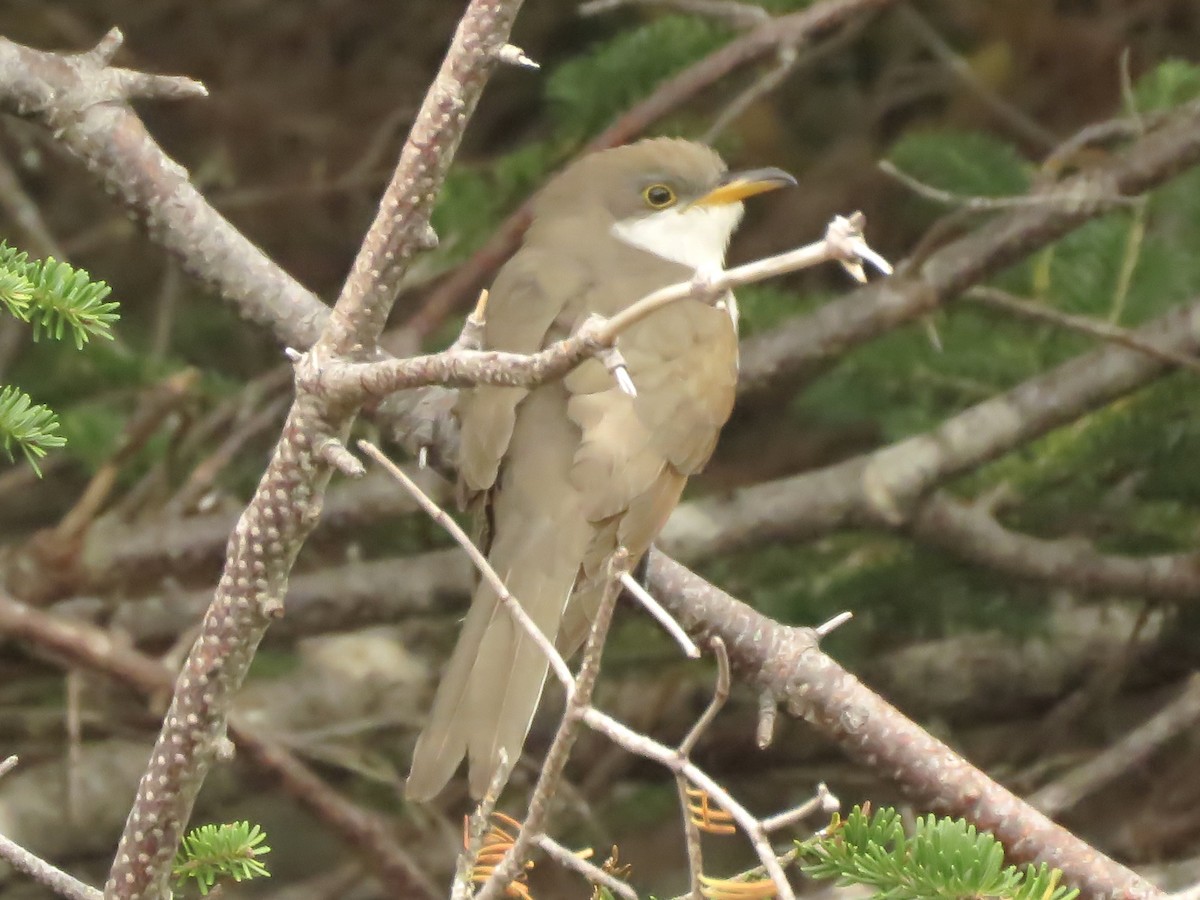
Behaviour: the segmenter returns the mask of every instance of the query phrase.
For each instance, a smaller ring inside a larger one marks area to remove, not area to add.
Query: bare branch
[[[143,776],[106,887],[106,896],[135,900],[160,896],[166,891],[173,857],[208,768],[217,757],[232,701],[247,673],[256,650],[272,618],[280,614],[292,563],[317,520],[331,468],[320,456],[321,441],[331,436],[344,438],[356,414],[355,406],[333,406],[300,390],[270,463],[230,540],[224,573],[194,646],[185,663],[148,768]],[[495,61],[494,52],[506,42],[521,0],[473,0],[464,14],[444,62],[421,107],[392,178],[327,325],[311,353],[319,359],[369,352],[378,339],[401,277],[414,254],[429,244],[429,219],[438,190]]]
[[[1135,331],[1087,317],[1063,313],[1044,304],[1040,304],[1020,298],[1001,290],[987,286],[979,286],[966,292],[964,298],[1026,318],[1051,323],[1065,329],[1085,334],[1144,353],[1161,361],[1200,374],[1200,358],[1164,348],[1142,340]]]
[[[579,5],[579,15],[584,17],[593,16],[625,6],[658,6],[707,17],[726,22],[734,27],[753,28],[771,20],[770,14],[762,7],[736,0],[590,0]]]
[[[635,731],[595,708],[589,708],[583,712],[583,719],[586,724],[630,752],[658,763],[672,772],[680,775],[712,797],[721,807],[732,816],[749,840],[765,870],[777,887],[780,900],[794,900],[794,895],[760,822],[729,794],[719,783],[679,752]]]
[[[1009,127],[1014,134],[1043,148],[1052,148],[1058,143],[1054,135],[1006,100],[979,78],[967,60],[950,46],[927,19],[908,2],[898,6],[898,14],[901,20],[933,53],[999,120]]]
[[[1061,182],[1054,192],[1076,198],[1076,202],[1039,205],[1006,213],[930,255],[916,270],[900,265],[901,277],[881,282],[794,319],[779,328],[743,341],[738,398],[767,390],[772,386],[810,377],[854,347],[925,314],[1013,262],[1050,243],[1117,204],[1158,186],[1200,161],[1200,101],[1183,106],[1132,145],[1122,155]]]
[[[472,896],[472,870],[476,864],[497,800],[510,775],[512,765],[505,750],[501,747],[498,753],[498,764],[487,789],[477,805],[467,824],[463,848],[458,857],[450,900],[469,900]]]
[[[24,874],[66,900],[101,900],[103,894],[97,889],[89,886],[25,849],[0,834],[0,857],[16,870]]]
[[[114,40],[112,31],[99,52],[70,57],[34,50],[0,38],[0,109],[35,119],[54,134],[57,142],[80,161],[136,214],[153,239],[177,257],[185,270],[235,304],[249,318],[271,328],[283,343],[307,347],[316,339],[329,308],[279,268],[205,201],[191,184],[186,170],[169,158],[147,132],[138,116],[123,101],[139,90],[153,91],[157,83],[164,97],[181,84],[178,80],[156,81],[157,77],[108,68],[106,57]]]
[[[816,794],[806,802],[791,809],[765,819],[761,822],[766,831],[771,832],[788,827],[818,812],[822,812],[828,815],[840,809],[840,802],[836,796],[831,793],[823,782],[818,784]]]
[[[536,839],[537,846],[562,866],[576,871],[592,883],[604,886],[610,891],[627,900],[638,900],[638,894],[625,882],[616,878],[578,854],[573,853],[546,834],[541,834]]]
[[[491,351],[451,350],[431,355],[372,363],[319,362],[320,354],[311,351],[298,367],[298,383],[327,400],[339,404],[357,403],[408,388],[437,384],[461,386],[480,384],[530,387],[562,376],[588,357],[613,347],[620,335],[660,309],[686,299],[714,301],[736,287],[833,261],[840,263],[857,278],[865,281],[864,262],[884,275],[892,273],[891,265],[867,243],[861,231],[865,223],[860,213],[834,217],[822,239],[799,248],[720,272],[698,274],[692,279],[658,288],[609,318],[592,316],[573,335],[533,355]],[[620,383],[620,371],[628,373],[621,358],[613,357],[608,366]],[[626,394],[634,386],[625,385]]]
[[[1193,675],[1186,683],[1181,693],[1150,718],[1129,732],[1109,748],[1027,798],[1028,803],[1049,816],[1057,816],[1126,772],[1144,762],[1163,745],[1190,728],[1200,719],[1200,675]]]
[[[581,723],[592,709],[590,704],[600,668],[601,657],[619,592],[619,572],[628,567],[628,559],[620,548],[609,564],[611,577],[606,585],[584,649],[579,674],[568,691],[564,714],[546,755],[530,798],[527,812],[515,841],[477,896],[477,900],[497,900],[518,874],[538,836],[544,832],[554,798]]]
[[[689,755],[704,732],[711,724],[728,699],[731,685],[731,675],[728,655],[721,638],[715,636],[708,642],[718,661],[718,675],[713,695],[707,708],[678,746],[678,753],[684,756]],[[689,813],[688,782],[682,773],[676,772],[674,776],[679,804],[682,817],[688,857],[691,894],[694,900],[702,898],[703,859],[699,826]]]
[[[785,700],[788,710],[836,742],[849,756],[896,780],[919,806],[967,819],[996,835],[1014,862],[1041,861],[1063,870],[1065,881],[1079,888],[1087,898],[1160,898],[1161,892],[1133,872],[1100,853],[996,783],[875,695],[818,648],[813,631],[778,625],[656,551],[650,551],[649,580],[670,609],[690,631],[722,636],[734,667],[758,686]]]
[[[668,633],[689,658],[699,658],[700,650],[674,619],[632,575],[627,574],[622,576],[621,581],[622,585],[627,592],[640,602],[651,615]]]
[[[972,559],[995,559],[997,564],[1039,579],[1052,572],[1065,583],[1109,585],[1108,589],[1178,598],[1196,596],[1198,575],[1186,556],[1139,561],[1117,557],[1093,557],[1089,566],[1071,571],[1087,555],[1064,556],[1065,547],[1013,539],[993,544],[975,540],[982,533],[995,538],[998,529],[983,512],[973,514],[957,500],[928,493],[951,477],[966,472],[1151,382],[1167,370],[1161,359],[1120,346],[1106,346],[1076,358],[951,417],[931,431],[818,471],[742,489],[727,497],[701,501],[679,509],[662,534],[662,547],[686,552],[688,558],[713,555],[768,538],[812,536],[853,525],[911,529],[920,537],[971,551]],[[1139,341],[1177,354],[1200,348],[1200,304],[1199,300],[1175,309],[1133,333]],[[1017,564],[1025,551],[1037,549],[1037,563]],[[939,528],[936,522],[952,519],[960,526],[955,529]]]

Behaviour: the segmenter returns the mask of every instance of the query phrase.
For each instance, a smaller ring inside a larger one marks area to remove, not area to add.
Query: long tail
[[[464,755],[468,756],[472,796],[481,797],[494,774],[503,749],[510,765],[516,763],[537,707],[548,668],[544,655],[500,603],[486,579],[478,587],[457,644],[437,692],[428,725],[417,741],[405,794],[412,800],[426,800],[437,794],[453,775]],[[488,561],[539,628],[554,642],[592,532],[568,476],[576,436],[561,410],[552,408],[556,398],[548,393],[530,398],[529,418],[519,422],[510,445],[511,457],[492,507],[494,537]]]

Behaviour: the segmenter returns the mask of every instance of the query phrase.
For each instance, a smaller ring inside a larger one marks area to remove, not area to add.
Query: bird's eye
[[[645,188],[642,193],[643,197],[648,205],[655,209],[663,209],[673,204],[676,200],[676,196],[673,190],[669,187],[663,184],[654,184]]]

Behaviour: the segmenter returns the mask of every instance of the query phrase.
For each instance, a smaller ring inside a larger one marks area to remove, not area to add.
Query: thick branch
[[[108,67],[106,55],[91,53],[69,56],[33,50],[0,37],[0,109],[38,121],[136,216],[153,240],[176,256],[185,270],[238,307],[243,315],[271,329],[287,345],[308,346],[315,340],[328,313],[328,308],[269,259],[203,199],[189,181],[188,172],[164,153],[126,102],[131,95],[126,83],[135,73]]]
[[[318,517],[330,470],[325,448],[331,439],[346,435],[357,409],[332,406],[300,390],[263,478],[230,539],[224,573],[177,683],[173,699],[126,825],[106,889],[107,898],[146,898],[162,896],[168,887],[171,863],[207,770],[218,754],[231,704],[270,621],[281,613],[291,566]],[[397,283],[413,254],[429,243],[429,217],[437,192],[500,48],[507,40],[520,0],[473,0],[463,17],[439,75],[428,92],[373,223],[327,325],[310,354],[317,359],[361,353],[374,345],[391,305]]]
[[[819,649],[813,631],[782,626],[726,594],[662,554],[653,551],[648,572],[651,589],[665,599],[671,612],[696,634],[720,636],[725,642],[736,670],[787,703],[788,710],[836,742],[848,755],[897,781],[920,807],[967,819],[996,835],[1015,862],[1043,862],[1063,870],[1065,882],[1080,888],[1084,897],[1130,900],[1163,896],[1159,890],[1130,870],[1109,859],[993,781],[874,694]]]

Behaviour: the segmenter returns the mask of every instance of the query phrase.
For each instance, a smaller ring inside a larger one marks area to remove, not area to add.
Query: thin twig
[[[621,576],[622,587],[639,602],[676,642],[688,658],[700,658],[700,651],[696,644],[677,622],[632,575],[627,573]]]
[[[639,900],[639,895],[630,885],[601,868],[580,855],[572,852],[544,833],[535,838],[535,844],[549,856],[565,868],[573,869],[594,884],[602,885],[610,891],[628,900]]]
[[[687,628],[700,626],[727,639],[733,664],[756,685],[778,694],[787,709],[832,739],[850,756],[897,781],[922,808],[938,809],[944,814],[967,817],[979,827],[996,833],[1016,863],[1045,862],[1063,870],[1063,881],[1081,889],[1087,896],[1120,897],[1141,900],[1163,896],[1154,886],[1034,810],[891,707],[819,649],[814,631],[777,624],[652,549],[649,564],[650,583]],[[652,758],[659,760],[662,748],[654,748]],[[734,812],[714,793],[727,812]]]
[[[1054,135],[1000,95],[978,77],[968,61],[950,46],[927,19],[909,3],[899,5],[897,12],[901,19],[926,45],[943,64],[1002,121],[1006,123],[1017,135],[1043,148],[1053,148],[1058,142]]]
[[[586,320],[575,334],[531,355],[493,351],[450,350],[430,355],[372,363],[322,362],[319,354],[305,353],[297,369],[298,382],[327,400],[341,404],[359,403],[410,388],[437,384],[461,386],[488,384],[530,387],[562,376],[589,357],[612,347],[622,333],[666,306],[688,299],[712,302],[734,288],[833,261],[840,263],[856,280],[865,281],[864,263],[887,276],[893,267],[867,243],[861,231],[866,221],[859,212],[847,217],[837,216],[828,224],[824,238],[799,248],[716,273],[699,273],[691,279],[668,285],[649,293],[607,319],[596,315]]]
[[[463,849],[459,854],[451,896],[451,900],[466,900],[472,895],[472,872],[483,843],[484,836],[487,831],[491,817],[500,794],[509,777],[511,767],[507,753],[502,747],[498,753],[498,764],[487,789],[470,818]]]
[[[1081,198],[1078,191],[1051,189],[1021,195],[992,197],[961,194],[936,187],[920,180],[900,169],[889,160],[882,159],[876,165],[883,172],[920,196],[937,203],[973,212],[1019,209],[1049,205],[1069,206],[1078,204]],[[1113,205],[1134,206],[1139,202],[1138,198],[1114,196],[1105,199]]]
[[[20,760],[17,755],[11,755],[0,762],[0,778],[2,778],[14,769]]]
[[[749,840],[765,870],[777,887],[779,900],[795,900],[795,896],[769,842],[768,837],[760,822],[723,787],[694,763],[680,755],[678,751],[634,731],[627,726],[595,708],[588,708],[583,713],[584,723],[630,752],[658,763],[674,773],[682,774],[689,782],[710,795],[720,807],[732,816]]]
[[[207,772],[218,756],[235,699],[270,623],[281,615],[293,564],[320,517],[322,502],[332,471],[320,448],[349,434],[359,407],[333,404],[298,388],[279,440],[254,493],[230,537],[223,571],[195,644],[180,673],[171,702],[127,820],[105,889],[115,894],[118,884],[128,900],[155,898],[167,893],[173,859]],[[415,257],[435,240],[430,223],[435,203],[458,146],[496,62],[492,53],[507,41],[522,0],[471,0],[463,13],[439,71],[427,91],[371,225],[365,235],[336,302],[310,354],[330,360],[376,347],[402,278]],[[0,40],[0,58],[9,48]]]
[[[320,821],[341,837],[347,845],[362,856],[379,875],[380,881],[397,897],[435,897],[423,873],[418,870],[380,817],[349,802],[282,745],[263,737],[235,717],[230,721],[229,733],[244,756],[269,777],[278,780],[281,786]],[[49,652],[51,658],[100,673],[128,685],[147,697],[170,691],[176,675],[157,660],[117,641],[106,631],[79,619],[68,619],[23,604],[0,592],[0,634],[26,642]]]
[[[770,14],[763,7],[734,0],[589,0],[579,5],[578,12],[581,17],[589,17],[625,6],[659,6],[719,20],[739,28],[753,28],[771,20]]]
[[[718,666],[717,678],[713,696],[705,710],[676,749],[682,756],[689,756],[696,744],[727,702],[731,687],[731,669],[725,642],[718,636],[714,636],[709,639],[709,646],[716,657]]]
[[[702,143],[713,144],[727,128],[736,121],[757,101],[775,89],[796,69],[800,57],[795,47],[790,45],[781,45],[777,53],[775,63],[736,95],[721,111],[716,118],[700,138]]]
[[[70,900],[104,900],[102,892],[82,882],[0,834],[0,857],[15,869],[52,891],[56,896]]]
[[[678,753],[684,756],[689,755],[702,735],[727,701],[731,684],[731,673],[728,655],[724,642],[721,638],[713,636],[708,643],[716,656],[718,664],[718,676],[713,695],[708,706],[678,746]],[[700,900],[702,895],[703,857],[699,827],[689,812],[688,783],[682,773],[676,772],[674,776],[683,823],[689,868],[691,894],[694,900]]]
[[[575,688],[575,680],[562,656],[521,605],[511,594],[484,554],[480,551],[457,523],[434,501],[426,495],[406,473],[373,444],[361,439],[358,443],[359,448],[392,475],[420,505],[433,521],[448,532],[463,549],[484,578],[488,581],[502,604],[521,629],[527,633],[542,652],[569,697]]]
[[[762,820],[762,825],[765,831],[772,832],[789,826],[817,812],[832,813],[840,807],[840,802],[837,797],[830,792],[826,784],[822,782],[818,784],[815,795],[804,803],[793,808]]]
[[[477,900],[497,900],[507,887],[517,876],[537,837],[544,832],[555,793],[584,717],[593,709],[590,704],[600,667],[601,657],[619,592],[619,571],[628,565],[627,554],[619,548],[609,562],[610,573],[585,647],[579,673],[567,695],[567,701],[563,716],[546,756],[530,799],[527,812],[516,839],[479,894]]]
[[[648,97],[622,114],[580,151],[580,155],[628,142],[644,132],[654,123],[737,69],[775,53],[781,44],[801,47],[807,42],[854,18],[891,6],[897,0],[821,0],[801,10],[774,18],[736,38],[660,84]],[[419,311],[404,325],[419,339],[429,336],[460,301],[473,294],[489,275],[505,261],[516,248],[532,216],[531,202],[526,201],[497,228],[490,239],[438,286],[427,294]]]

